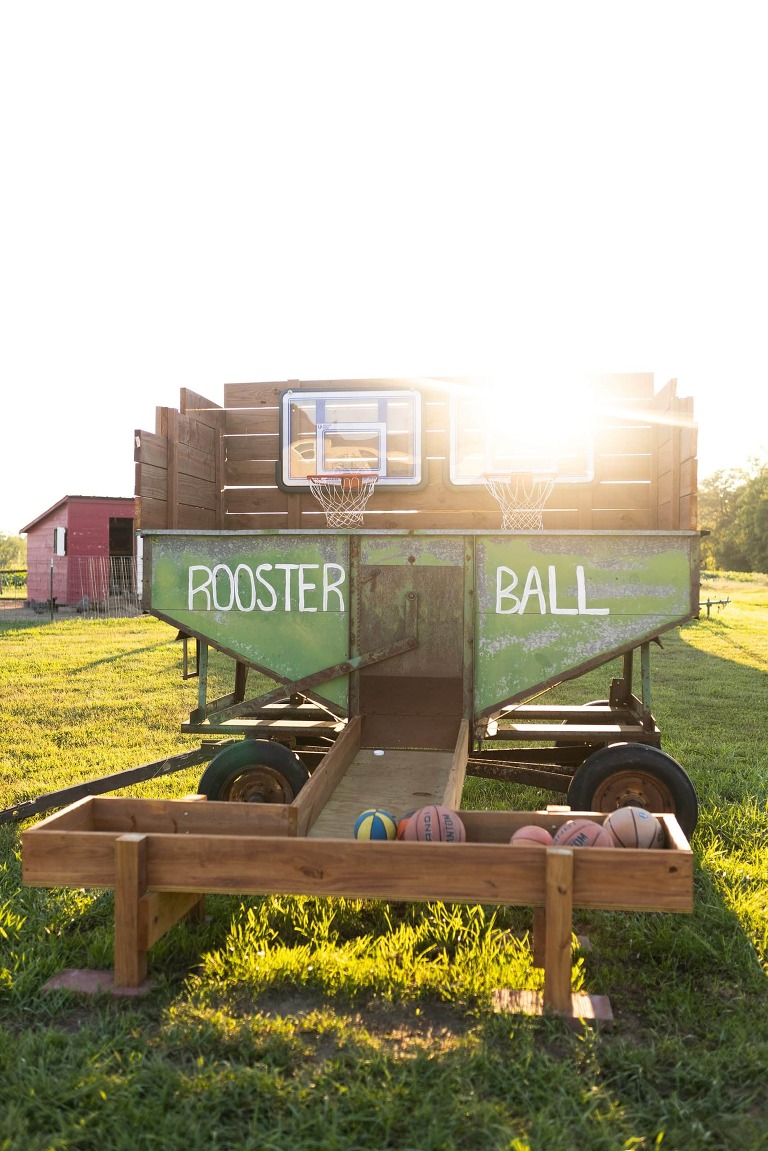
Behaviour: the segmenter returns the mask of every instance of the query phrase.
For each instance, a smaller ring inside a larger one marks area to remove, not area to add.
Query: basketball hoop
[[[362,526],[365,507],[379,477],[377,472],[356,472],[316,475],[308,475],[307,480],[312,494],[321,505],[326,516],[327,525],[333,528]]]
[[[543,529],[543,507],[552,491],[556,477],[552,475],[538,474],[529,471],[503,475],[486,474],[483,478],[487,489],[500,505],[502,512],[502,529],[534,531]]]

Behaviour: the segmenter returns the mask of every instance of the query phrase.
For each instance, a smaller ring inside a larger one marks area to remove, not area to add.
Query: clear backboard
[[[594,477],[593,419],[583,406],[572,408],[560,398],[556,400],[543,394],[534,403],[527,394],[525,403],[515,401],[514,389],[510,386],[509,393],[460,390],[450,398],[449,482],[454,485],[482,485],[489,475],[502,476],[516,475],[551,476],[558,483],[589,483]]]
[[[417,392],[401,390],[361,389],[336,391],[306,390],[286,391],[281,397],[280,485],[288,489],[307,488],[309,475],[333,473],[375,473],[378,477],[377,486],[418,486],[422,481],[421,395]]]

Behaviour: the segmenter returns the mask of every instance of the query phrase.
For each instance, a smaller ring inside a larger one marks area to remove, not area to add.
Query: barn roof
[[[79,501],[100,502],[121,501],[134,503],[134,496],[96,496],[66,495],[26,525],[20,529],[19,534],[25,534],[32,528],[44,520],[54,512],[68,502]]]

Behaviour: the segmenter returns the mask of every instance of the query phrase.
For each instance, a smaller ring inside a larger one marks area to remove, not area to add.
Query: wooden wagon
[[[497,401],[483,412],[481,380],[366,380],[227,385],[222,408],[184,389],[180,409],[159,409],[155,433],[136,432],[137,518],[141,527],[144,607],[183,636],[185,672],[199,679],[198,703],[182,730],[207,736],[212,751],[198,787],[207,804],[162,805],[89,798],[25,834],[25,881],[115,885],[117,982],[136,987],[144,977],[147,948],[161,926],[192,905],[203,891],[267,891],[529,904],[537,906],[537,956],[546,957],[546,1006],[569,1011],[571,906],[691,910],[690,836],[697,819],[696,794],[684,768],[663,751],[650,700],[650,643],[698,613],[695,430],[690,401],[677,399],[674,382],[654,394],[652,376],[628,375],[592,379],[589,418],[577,411],[561,422],[555,449],[540,432],[555,430],[555,414],[524,428],[513,404],[514,436]],[[569,814],[466,812],[467,844],[362,844],[352,839],[355,814],[374,805],[400,813],[431,802],[460,808],[465,773],[524,781],[567,795],[569,807],[597,818],[619,806],[638,804],[665,818],[666,848],[658,851],[509,849],[509,836],[521,820],[563,821]],[[547,485],[546,502],[524,529],[507,519],[487,479],[504,471]],[[601,699],[576,707],[539,702],[544,692],[619,657],[623,668]],[[366,506],[341,527],[334,527],[311,482],[320,473],[352,488],[375,473]],[[212,700],[207,690],[211,649],[232,660],[232,691]],[[125,784],[120,776],[91,785],[90,794]],[[63,873],[53,865],[64,853],[72,863]]]

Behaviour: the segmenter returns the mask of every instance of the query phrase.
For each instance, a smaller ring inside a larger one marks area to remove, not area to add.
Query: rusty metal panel
[[[476,541],[477,600],[475,646],[475,715],[487,714],[507,702],[522,699],[559,680],[571,678],[691,618],[696,612],[691,589],[698,564],[698,537],[696,533],[627,533],[558,535],[549,533],[523,536],[479,536]]]
[[[374,650],[405,635],[405,595],[416,595],[418,646],[371,669],[369,674],[392,676],[461,678],[463,665],[464,581],[464,541],[462,536],[433,534],[422,536],[379,536],[361,537],[360,611],[360,650]]]

